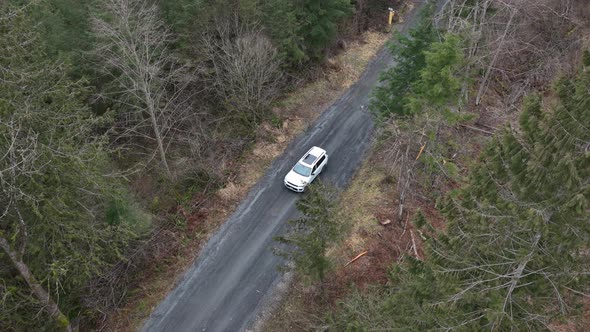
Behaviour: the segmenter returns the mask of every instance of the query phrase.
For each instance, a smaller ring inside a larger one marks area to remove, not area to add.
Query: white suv
[[[318,147],[314,146],[303,156],[284,178],[284,183],[287,188],[297,192],[303,192],[306,186],[312,182],[323,170],[326,166],[328,161],[328,155],[326,151]]]

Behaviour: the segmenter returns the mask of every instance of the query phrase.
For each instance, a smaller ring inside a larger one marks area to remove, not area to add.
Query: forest
[[[291,242],[298,250],[291,254],[298,275],[281,306],[263,330],[316,331],[585,331],[589,329],[590,290],[588,245],[590,238],[590,78],[589,23],[590,6],[584,1],[496,1],[492,0],[448,1],[426,4],[421,10],[421,21],[406,34],[397,34],[389,47],[397,65],[383,73],[371,107],[380,128],[369,161],[362,166],[349,188],[336,201],[320,187],[297,204],[304,217],[294,221],[290,234],[278,240]],[[296,231],[302,223],[311,229],[307,234]]]
[[[325,196],[313,190],[299,205],[305,217],[293,223],[311,228],[312,237],[294,233],[279,239],[302,249],[292,254],[298,274],[291,296],[265,329],[352,331],[387,330],[519,330],[581,331],[589,329],[590,155],[590,7],[585,0],[449,0],[436,2],[389,0],[5,0],[0,4],[0,331],[118,330],[111,325],[115,313],[147,293],[144,283],[183,255],[187,243],[203,240],[217,226],[203,224],[206,212],[201,205],[236,178],[235,169],[260,136],[262,126],[281,126],[287,116],[273,111],[287,95],[333,70],[328,57],[346,51],[347,44],[369,30],[383,30],[388,7],[399,9],[420,5],[420,23],[406,35],[396,34],[388,45],[397,66],[383,73],[370,107],[379,131],[370,157],[347,192]],[[378,193],[364,206],[373,224],[364,228],[342,206],[364,203],[370,185]],[[356,255],[362,246],[368,254],[349,265],[339,264]],[[371,173],[378,181],[363,179]]]
[[[281,117],[270,111],[278,99],[304,83],[314,80],[322,69],[324,59],[373,26],[372,19],[388,14],[382,10],[386,1],[312,0],[299,1],[221,0],[106,0],[10,0],[0,2],[0,252],[0,331],[103,329],[111,314],[135,295],[145,272],[177,256],[187,241],[187,214],[196,209],[193,197],[208,197],[232,178],[232,166],[251,147],[261,123],[281,123]]]

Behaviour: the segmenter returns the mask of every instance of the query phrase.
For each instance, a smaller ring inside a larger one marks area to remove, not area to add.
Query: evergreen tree
[[[215,30],[220,21],[230,21],[234,24],[257,24],[262,18],[261,7],[261,0],[203,0],[199,1],[191,0],[160,0],[158,3],[162,17],[173,32],[175,36],[175,45],[176,49],[184,53],[188,53],[192,57],[199,53],[202,36],[213,30]]]
[[[35,29],[43,41],[42,45],[47,56],[54,60],[60,59],[70,63],[69,69],[71,75],[77,78],[89,75],[92,71],[92,66],[87,57],[87,53],[92,47],[93,42],[88,19],[90,7],[94,4],[94,0],[40,0],[31,5],[31,1],[23,0],[9,0],[8,3],[12,4],[14,8],[28,8],[27,12],[36,23]]]
[[[322,281],[331,265],[330,260],[326,257],[326,253],[331,243],[336,240],[341,232],[342,228],[341,224],[334,217],[334,191],[326,186],[318,182],[309,186],[306,194],[302,199],[297,202],[297,207],[304,217],[289,222],[291,228],[288,235],[276,238],[277,242],[288,245],[287,249],[279,254],[294,262],[296,270],[314,279]]]
[[[525,102],[520,121],[520,131],[511,129],[490,144],[482,158],[481,165],[476,168],[467,187],[453,194],[444,210],[449,221],[448,236],[433,242],[433,262],[442,276],[456,278],[455,290],[448,289],[460,311],[453,307],[444,318],[449,326],[467,323],[469,317],[475,320],[467,325],[499,330],[514,329],[544,329],[554,320],[574,312],[579,295],[575,290],[587,291],[588,260],[579,253],[587,243],[590,235],[589,213],[590,185],[590,156],[579,144],[590,140],[588,108],[590,99],[587,88],[590,83],[589,73],[581,73],[576,80],[564,80],[558,83],[559,102],[551,112],[543,112],[539,97],[532,97]]]
[[[398,136],[399,142],[394,144],[395,148],[403,149],[397,152],[398,156],[407,156],[406,148],[414,149],[412,145],[427,146],[427,153],[421,155],[417,165],[403,167],[411,167],[413,171],[406,174],[425,175],[434,181],[439,176],[453,177],[457,174],[458,170],[454,163],[449,162],[449,150],[453,148],[451,143],[440,136],[441,128],[454,125],[472,118],[471,114],[461,112],[457,106],[461,104],[461,90],[466,81],[466,76],[463,70],[464,59],[461,46],[463,41],[458,35],[446,34],[442,40],[430,43],[428,50],[422,51],[424,62],[420,65],[421,69],[415,73],[416,76],[412,84],[404,86],[405,83],[395,82],[393,86],[403,87],[402,95],[394,98],[397,93],[391,85],[377,88],[377,103],[383,98],[382,93],[392,92],[392,105],[402,106],[401,113],[392,113],[389,108],[376,108],[377,116],[384,120],[388,128],[399,128],[400,130],[392,129],[393,134]],[[401,135],[395,133],[401,131],[405,133]],[[403,183],[407,183],[408,179],[402,179]],[[405,161],[404,165],[412,165]]]
[[[134,237],[126,220],[110,225],[105,222],[107,210],[112,199],[119,197],[117,180],[104,176],[108,160],[101,137],[94,137],[94,120],[83,103],[88,95],[81,81],[73,81],[66,75],[71,70],[65,62],[53,60],[47,55],[35,22],[28,10],[36,10],[32,4],[29,8],[3,8],[12,14],[0,19],[0,249],[0,306],[0,330],[45,330],[69,329],[68,317],[73,317],[83,310],[79,301],[86,282],[120,260],[128,242]],[[123,209],[118,209],[118,214],[125,218]]]
[[[208,8],[209,2],[205,1],[183,0],[160,0],[158,3],[162,13],[162,17],[174,32],[186,43],[187,36],[191,34],[191,30],[195,29],[197,24],[200,24],[199,15],[203,15],[209,11]]]
[[[324,49],[330,45],[337,33],[339,23],[352,13],[353,7],[350,0],[270,0],[266,1],[254,0],[205,0],[201,1],[181,0],[160,0],[160,6],[167,23],[171,25],[174,32],[180,35],[178,46],[182,49],[194,47],[198,50],[202,33],[206,33],[216,26],[220,21],[231,20],[233,25],[249,25],[261,23],[264,27],[265,32],[272,40],[274,44],[279,50],[281,60],[291,68],[295,68],[309,61],[316,61],[322,58]]]
[[[590,93],[590,73],[584,68],[575,79],[561,79],[556,86],[558,100],[550,111],[543,110],[540,96],[531,96],[524,103],[518,130],[510,128],[491,142],[483,153],[478,166],[472,171],[467,185],[449,196],[442,210],[449,223],[446,232],[437,234],[426,241],[426,259],[422,261],[412,259],[392,270],[390,295],[379,308],[389,317],[377,327],[419,331],[438,329],[471,331],[476,330],[544,330],[566,318],[574,322],[581,309],[581,301],[589,289],[589,260],[585,252],[590,236],[590,155],[588,145],[590,141]],[[351,310],[343,310],[335,320],[337,324],[377,328]]]
[[[432,43],[438,40],[437,31],[432,22],[432,17],[434,9],[432,5],[427,5],[420,14],[420,21],[416,28],[410,30],[407,37],[398,32],[395,43],[390,44],[390,51],[397,65],[383,73],[380,78],[382,85],[375,89],[375,97],[372,103],[371,108],[375,114],[382,119],[388,118],[391,114],[403,115],[401,116],[410,114],[410,110],[407,106],[408,101],[407,98],[414,89],[415,82],[419,80],[421,76],[420,72],[426,65],[426,53],[430,48]]]
[[[311,60],[317,60],[323,58],[323,51],[333,40],[337,32],[337,26],[340,21],[352,13],[352,6],[350,0],[302,0],[298,1],[280,0],[272,0],[263,3],[263,22],[269,34],[279,48],[284,61],[294,67]]]
[[[444,116],[447,121],[451,123],[449,106],[455,106],[458,102],[463,76],[460,72],[463,66],[463,57],[461,45],[461,39],[455,35],[447,34],[442,41],[432,43],[429,50],[423,52],[425,58],[424,66],[419,72],[419,77],[415,82],[412,92],[407,95],[406,100],[407,104],[405,106],[411,114],[415,114],[426,111],[430,109]]]
[[[262,20],[264,26],[267,32],[279,49],[279,54],[282,60],[292,66],[305,62],[308,57],[306,53],[303,37],[299,34],[301,23],[299,22],[297,13],[299,10],[297,7],[298,2],[287,0],[270,0],[263,2],[262,10],[264,14]]]
[[[302,7],[298,10],[301,31],[300,34],[305,42],[306,47],[308,51],[307,54],[313,58],[318,58],[322,56],[321,52],[335,36],[337,31],[337,23],[352,12],[350,0],[302,0]]]

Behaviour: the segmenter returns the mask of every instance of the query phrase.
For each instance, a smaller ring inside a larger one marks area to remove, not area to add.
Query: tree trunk
[[[68,318],[62,313],[57,304],[37,281],[28,268],[28,267],[18,256],[16,252],[12,250],[8,242],[4,237],[0,237],[0,245],[10,258],[12,262],[31,289],[34,294],[43,304],[45,308],[49,313],[51,317],[55,319],[59,327],[68,332],[72,331],[72,328]]]
[[[523,276],[523,273],[526,266],[531,259],[536,250],[541,237],[541,233],[537,233],[534,237],[530,252],[525,256],[523,260],[518,266],[514,272],[510,284],[503,306],[504,313],[508,304],[517,285],[520,281]]]
[[[150,115],[151,121],[154,131],[155,134],[161,161],[165,168],[167,174],[169,178],[173,178],[167,161],[166,154],[164,148],[163,142],[159,128],[156,119],[155,114],[153,110],[150,110]]]
[[[411,172],[414,162],[412,162],[412,166],[408,164],[411,163],[409,156],[409,151],[410,145],[408,144],[406,148],[405,154],[402,162],[400,165],[400,171],[398,179],[399,201],[398,222],[401,226],[402,224],[404,207],[406,192],[409,187]],[[405,169],[406,170],[405,178],[403,175]],[[399,186],[401,182],[401,187]]]
[[[151,122],[155,136],[161,161],[165,168],[167,176],[172,179],[172,174],[168,164],[164,147],[163,140],[161,135],[160,128],[157,123],[156,114],[154,103],[151,97],[149,92],[145,86],[144,89],[144,93],[146,98],[146,102]]]

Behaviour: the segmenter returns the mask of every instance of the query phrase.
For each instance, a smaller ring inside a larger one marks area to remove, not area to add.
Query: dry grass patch
[[[366,238],[379,232],[382,228],[375,217],[373,212],[380,203],[381,198],[383,194],[380,187],[385,175],[377,170],[370,167],[370,165],[366,165],[361,167],[359,172],[345,192],[341,196],[338,206],[339,215],[338,218],[351,227],[350,234],[344,242],[342,246],[338,248],[333,248],[329,251],[328,255],[342,262],[355,256],[366,249]]]
[[[241,188],[240,188],[233,182],[228,182],[225,187],[219,190],[218,189],[217,196],[220,198],[226,201],[234,201],[238,199],[243,194]]]
[[[311,331],[316,330],[324,317],[323,316],[326,312],[326,308],[317,300],[317,290],[313,287],[308,286],[305,282],[296,278],[292,285],[284,296],[279,308],[271,314],[270,318],[263,322],[259,329],[254,330],[258,332],[271,332],[282,331],[286,332]]]
[[[375,50],[380,49],[388,39],[389,35],[374,31],[370,31],[364,34],[362,38],[349,44],[349,51],[337,56],[332,60],[342,69],[328,74],[328,80],[333,88],[338,89],[347,88],[354,84],[363,71],[365,67],[375,54]]]
[[[300,128],[308,120],[313,119],[329,106],[348,88],[360,77],[368,63],[383,46],[389,38],[390,34],[368,31],[358,40],[350,43],[346,51],[327,60],[327,64],[323,75],[317,80],[306,85],[287,95],[280,103],[281,107],[276,107],[273,111],[281,117],[286,119],[287,130],[291,132],[291,128]]]

